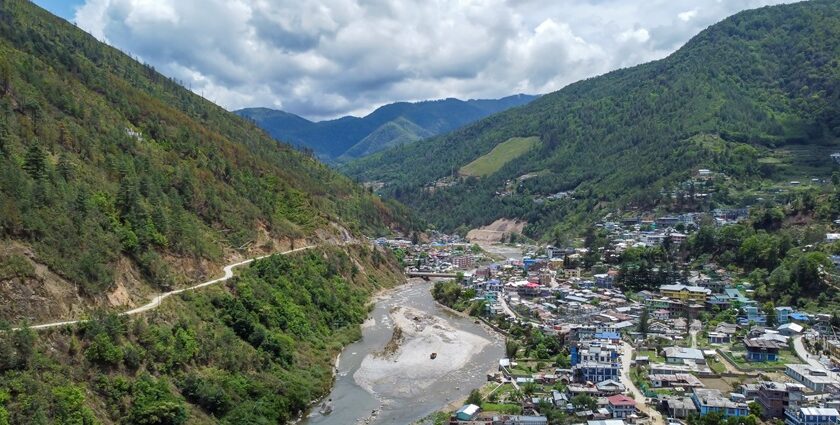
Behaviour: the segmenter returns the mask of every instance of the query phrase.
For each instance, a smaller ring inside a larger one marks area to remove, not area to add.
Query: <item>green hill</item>
[[[525,106],[497,114],[449,134],[419,143],[393,148],[347,165],[343,170],[356,179],[384,182],[383,194],[401,199],[444,230],[487,224],[501,217],[526,219],[530,224],[525,231],[533,236],[555,235],[617,208],[657,209],[670,200],[667,192],[701,167],[725,174],[734,182],[784,179],[797,174],[804,178],[829,176],[833,165],[828,155],[840,146],[840,4],[834,1],[818,0],[766,8],[739,13],[705,30],[667,58],[579,82],[542,97]],[[422,189],[488,153],[506,139],[538,135],[541,146],[505,164],[498,171],[482,179],[463,179],[459,184],[433,191]],[[719,194],[710,200],[709,208],[737,201]],[[511,190],[505,186],[516,177],[537,173]],[[551,201],[548,195],[574,190],[574,197]],[[777,157],[783,167],[759,159]]]
[[[526,104],[537,97],[519,94],[499,99],[461,100],[453,98],[418,102],[398,102],[382,106],[364,117],[347,116],[338,119],[316,122],[309,121],[290,113],[263,108],[247,108],[235,112],[240,115],[251,119],[278,140],[311,150],[320,158],[331,161],[339,158],[343,161],[355,158],[393,146],[447,132],[485,117],[491,114]]]
[[[425,129],[402,117],[400,117],[392,121],[389,121],[372,132],[341,155],[338,159],[343,160],[362,157],[385,149],[391,147],[417,141],[426,138],[430,137],[436,134]]]
[[[354,231],[381,230],[391,223],[386,207],[347,179],[286,145],[279,145],[253,125],[186,90],[161,75],[24,1],[2,2],[0,26],[0,206],[0,237],[34,248],[34,257],[92,297],[112,287],[118,278],[113,270],[123,259],[145,279],[159,286],[175,286],[182,280],[202,277],[215,269],[187,271],[171,266],[185,262],[204,262],[204,267],[222,263],[241,246],[258,252],[273,241],[309,238],[333,221]]]
[[[400,207],[387,204],[309,156],[272,139],[255,125],[201,98],[162,75],[25,0],[0,1],[0,423],[135,423],[158,424],[206,423],[286,423],[331,386],[331,362],[341,345],[357,337],[370,292],[399,280],[400,272],[392,256],[362,245],[332,246],[329,242],[405,226]],[[324,245],[315,252],[259,261],[226,284],[168,298],[159,309],[129,319],[113,314],[146,303],[154,294],[219,277],[223,264],[307,244]],[[10,326],[92,317],[88,324],[45,331],[10,331]]]

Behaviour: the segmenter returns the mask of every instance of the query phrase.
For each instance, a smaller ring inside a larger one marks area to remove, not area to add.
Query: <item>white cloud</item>
[[[665,56],[707,26],[742,9],[783,2],[788,0],[433,0],[427,1],[381,0],[88,0],[76,13],[75,22],[95,36],[137,56],[224,107],[270,106],[318,119],[351,113],[362,114],[391,101],[453,97],[468,98],[504,96],[518,92],[537,93],[552,91],[580,79]]]
[[[637,29],[624,31],[617,36],[617,40],[620,42],[628,42],[645,43],[650,39],[650,35],[648,31],[644,28],[639,28]]]
[[[697,16],[698,12],[698,10],[697,9],[693,9],[688,11],[682,12],[677,15],[680,20],[684,22],[686,22]]]

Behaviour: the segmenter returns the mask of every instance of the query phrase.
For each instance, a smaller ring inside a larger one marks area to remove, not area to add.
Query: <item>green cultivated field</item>
[[[514,137],[496,146],[488,153],[467,164],[460,169],[460,174],[467,176],[485,177],[494,173],[507,163],[516,158],[524,154],[533,147],[539,143],[539,137]]]

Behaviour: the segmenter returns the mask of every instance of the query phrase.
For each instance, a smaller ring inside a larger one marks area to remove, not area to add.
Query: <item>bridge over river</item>
[[[409,271],[405,273],[407,277],[417,277],[421,278],[425,280],[429,280],[431,278],[455,278],[459,275],[456,273],[432,272]]]

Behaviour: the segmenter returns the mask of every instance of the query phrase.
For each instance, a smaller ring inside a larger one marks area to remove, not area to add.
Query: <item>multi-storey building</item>
[[[762,415],[765,419],[772,418],[783,418],[785,410],[790,406],[792,400],[798,400],[802,398],[802,394],[805,388],[802,384],[771,382],[762,382],[758,384],[758,389],[755,400],[762,407]]]
[[[840,423],[840,415],[836,409],[832,408],[806,407],[802,407],[795,409],[788,409],[785,413],[785,425],[834,425]]]
[[[710,389],[695,389],[692,395],[692,399],[700,415],[706,415],[712,413],[718,413],[725,417],[729,417],[733,416],[737,417],[749,415],[749,409],[746,403],[736,402],[724,397],[720,390]]]
[[[707,298],[711,293],[710,289],[698,286],[691,286],[680,284],[675,284],[673,285],[662,285],[660,288],[661,295],[670,298],[683,301],[688,301],[694,303],[698,303],[702,304],[706,302]]]
[[[574,378],[576,382],[588,382],[597,383],[612,379],[613,380],[619,380],[620,366],[618,363],[610,362],[598,362],[589,361],[585,362],[580,362],[572,368]]]

